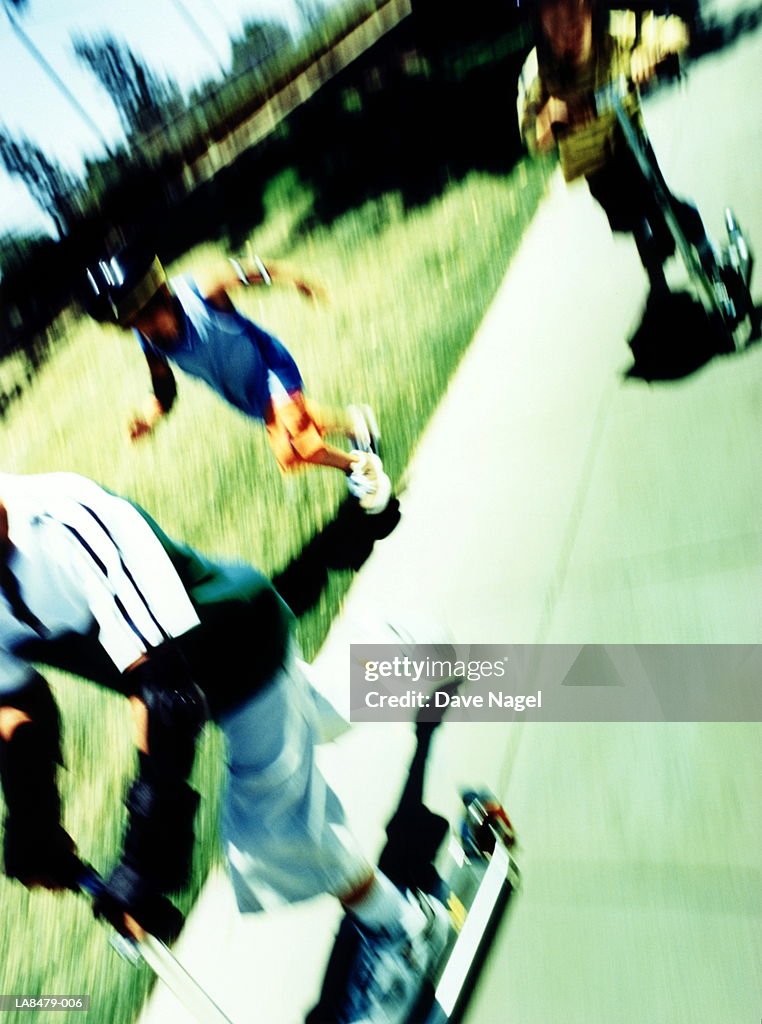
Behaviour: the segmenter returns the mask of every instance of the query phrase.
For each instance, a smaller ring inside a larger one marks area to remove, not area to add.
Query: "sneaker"
[[[354,449],[379,455],[380,430],[374,412],[368,404],[359,406],[350,404],[346,410],[351,423],[351,432],[350,436]]]
[[[346,998],[338,1019],[341,1024],[406,1024],[421,994],[423,984],[428,974],[438,961],[446,946],[451,926],[449,914],[442,903],[434,897],[420,893],[407,893],[415,923],[407,927],[400,923],[398,932],[373,931],[354,921],[359,937],[359,950],[348,979]]]
[[[375,453],[359,450],[354,450],[349,454],[356,459],[356,464],[347,478],[347,484],[350,494],[358,500],[361,508],[370,514],[377,514],[383,511],[388,505],[392,492],[390,480],[383,470],[382,462]]]

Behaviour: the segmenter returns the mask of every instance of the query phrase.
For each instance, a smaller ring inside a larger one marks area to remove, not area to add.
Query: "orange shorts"
[[[287,400],[270,402],[265,419],[265,423],[269,441],[277,462],[282,471],[286,472],[294,470],[313,461],[315,456],[326,448],[321,430],[307,410],[303,394],[299,392],[290,393]]]

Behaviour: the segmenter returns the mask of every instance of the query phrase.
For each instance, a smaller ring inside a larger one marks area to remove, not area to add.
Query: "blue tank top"
[[[205,300],[194,281],[188,277],[177,277],[170,280],[170,288],[178,300],[182,313],[181,334],[175,347],[170,350],[160,348],[136,330],[143,351],[149,351],[164,362],[170,362],[189,374],[202,379],[230,404],[250,416],[264,419],[273,387],[290,392],[303,389],[303,381],[295,361],[281,342],[237,311],[227,312],[218,310]]]

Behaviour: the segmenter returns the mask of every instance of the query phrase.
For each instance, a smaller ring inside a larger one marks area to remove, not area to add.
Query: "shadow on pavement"
[[[327,583],[329,570],[359,570],[372,552],[375,542],[390,535],[401,519],[398,500],[393,497],[384,512],[376,515],[369,515],[362,511],[353,499],[347,498],[340,506],[335,517],[310,539],[297,556],[272,577],[274,586],[296,616],[300,617],[316,605]]]
[[[728,341],[720,327],[711,321],[701,305],[686,292],[650,295],[639,325],[628,341],[634,360],[633,364],[625,373],[625,377],[653,381],[668,381],[681,379],[697,371],[718,355],[729,354]]]
[[[438,714],[419,716],[416,721],[416,745],[398,805],[386,828],[387,842],[379,858],[378,867],[401,891],[418,889],[443,898],[442,883],[434,864],[440,848],[450,828],[447,819],[431,811],[423,801],[428,756],[435,731],[441,723],[445,713],[442,709]],[[330,1024],[335,1021],[347,991],[349,980],[360,950],[360,934],[349,915],[345,913],[336,936],[325,971],[319,1002],[306,1017],[305,1024]],[[463,682],[462,678],[453,678],[441,684],[437,690],[453,694]]]

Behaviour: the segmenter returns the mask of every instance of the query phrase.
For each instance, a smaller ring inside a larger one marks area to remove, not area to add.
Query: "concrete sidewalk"
[[[715,361],[684,381],[654,386],[621,378],[631,359],[625,343],[640,315],[646,285],[632,245],[611,239],[605,219],[583,188],[568,188],[557,178],[412,462],[400,527],[375,548],[315,664],[325,690],[346,706],[349,642],[378,638],[386,621],[406,625],[421,638],[444,627],[458,642],[757,643],[762,635],[762,444],[762,347]],[[467,725],[445,726],[435,748],[429,800],[441,812],[454,814],[460,784],[488,784],[505,800],[522,840],[519,859],[525,880],[468,1017],[472,1023],[658,1024],[670,1022],[734,1024],[759,1017],[762,959],[760,741],[759,725]],[[212,878],[178,944],[177,953],[238,1024],[296,1024],[314,1001],[337,913],[328,900],[258,919],[238,918],[224,877]],[[695,68],[685,98],[673,93],[653,103],[648,118],[665,173],[677,192],[693,195],[716,232],[724,203],[731,202],[750,236],[762,243],[762,215],[758,189],[760,97],[749,93],[762,57],[759,34]],[[354,827],[370,852],[378,849],[413,743],[405,725],[358,726],[320,754],[324,769],[345,800]],[[191,1020],[159,986],[140,1022],[172,1024]],[[744,109],[743,123],[726,115]]]

